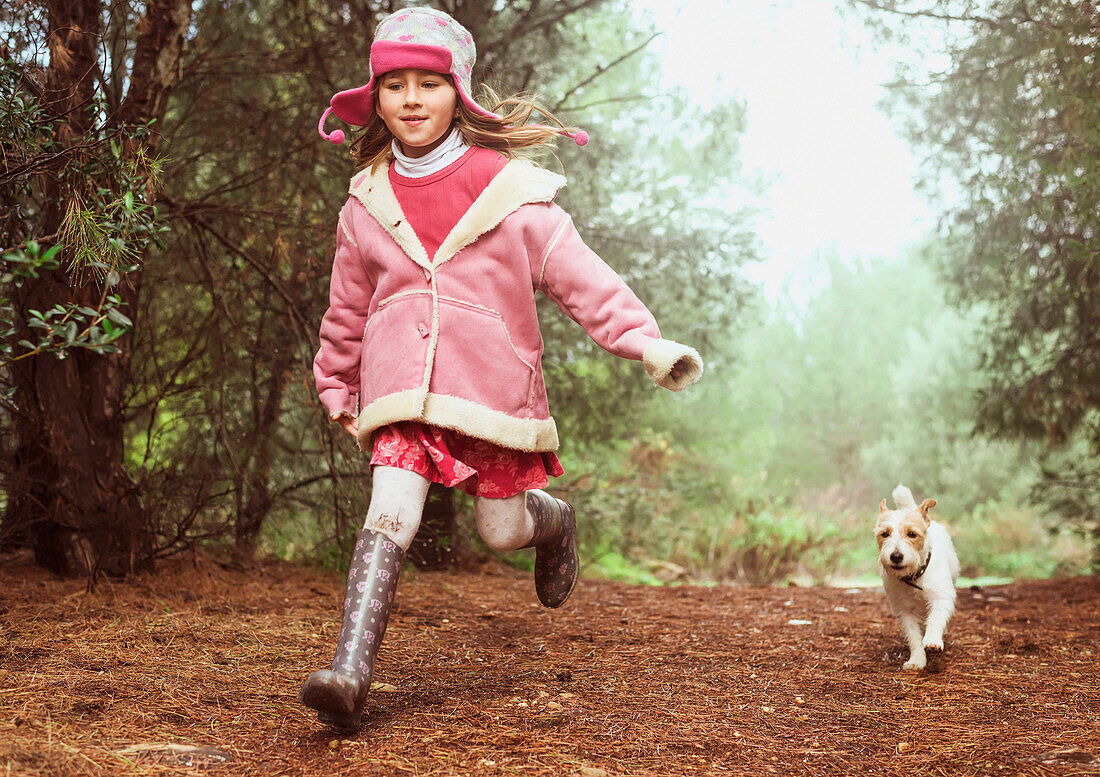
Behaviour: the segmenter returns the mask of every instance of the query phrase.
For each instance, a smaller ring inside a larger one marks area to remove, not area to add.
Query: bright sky
[[[742,155],[746,168],[761,173],[771,184],[762,204],[771,212],[756,225],[770,258],[751,270],[752,277],[762,282],[768,296],[773,298],[787,281],[797,297],[814,280],[806,275],[816,251],[833,248],[848,262],[894,257],[909,243],[933,227],[933,210],[913,188],[918,163],[905,142],[895,135],[891,119],[875,106],[892,74],[891,59],[876,50],[859,19],[838,16],[831,0],[645,0],[640,5],[650,9],[658,28],[667,32],[653,44],[664,53],[666,86],[680,85],[688,88],[703,105],[717,93],[737,95],[747,102],[749,124]]]

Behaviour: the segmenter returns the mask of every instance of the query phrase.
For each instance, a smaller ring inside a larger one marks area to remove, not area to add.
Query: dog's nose
[[[892,563],[897,564],[901,563],[904,558],[903,554],[899,551],[895,551],[890,554],[889,558]]]

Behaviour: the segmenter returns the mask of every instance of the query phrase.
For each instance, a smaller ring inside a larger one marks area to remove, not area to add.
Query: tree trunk
[[[424,569],[441,569],[453,567],[458,559],[455,550],[456,530],[456,511],[453,490],[432,482],[429,490],[419,529],[408,551],[408,558],[416,567]]]
[[[241,558],[252,558],[263,526],[274,502],[270,486],[271,471],[278,451],[278,436],[283,399],[287,385],[293,374],[294,352],[284,345],[274,348],[269,365],[270,374],[265,389],[265,398],[262,405],[254,409],[253,429],[244,458],[245,471],[242,484],[244,502],[238,513],[235,528],[235,554]],[[257,384],[253,388],[253,395],[260,393],[261,387]]]
[[[124,451],[125,405],[130,356],[128,338],[121,338],[119,353],[104,355],[78,351],[61,360],[51,355],[27,358],[11,367],[18,412],[12,423],[15,443],[8,475],[8,502],[3,533],[33,546],[37,563],[65,576],[123,574],[150,563],[154,541],[139,492],[127,470]],[[50,60],[44,102],[60,141],[69,147],[80,143],[90,129],[92,102],[101,81],[98,55],[104,6],[99,0],[53,0],[48,3]],[[190,0],[153,0],[139,25],[130,88],[119,115],[106,120],[129,125],[162,119],[168,94],[177,76],[184,38],[190,18]],[[48,309],[61,300],[96,306],[102,292],[94,279],[75,286],[66,273],[60,270],[26,286],[15,301],[19,310]],[[49,176],[45,186],[45,210],[39,234],[56,235],[63,220],[68,197],[60,176]],[[131,282],[116,289],[132,309],[140,289],[138,273],[129,273]],[[157,136],[154,132],[146,146],[155,146]]]
[[[16,400],[21,410],[14,424],[17,442],[6,523],[19,528],[21,537],[32,539],[37,564],[67,576],[93,575],[100,571],[110,574],[129,572],[149,558],[151,546],[139,497],[123,462],[120,360],[78,352],[61,361],[49,355],[29,360],[16,371]],[[71,292],[68,286],[51,277],[37,287],[55,301],[59,292]]]

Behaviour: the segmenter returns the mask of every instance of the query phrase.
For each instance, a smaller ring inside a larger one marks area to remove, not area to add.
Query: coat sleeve
[[[546,205],[553,227],[536,266],[535,285],[585,330],[592,340],[608,351],[621,357],[642,361],[653,384],[678,392],[698,380],[703,370],[702,360],[695,349],[663,338],[653,315],[612,268],[584,243],[568,215],[556,205]],[[677,379],[670,375],[673,365],[682,360],[686,368]]]
[[[313,369],[318,396],[333,420],[343,416],[357,417],[359,375],[363,334],[367,319],[368,304],[373,295],[373,288],[355,237],[353,203],[349,200],[341,211],[337,229],[336,247],[330,283],[329,307],[324,315],[320,328],[320,347],[314,359]]]

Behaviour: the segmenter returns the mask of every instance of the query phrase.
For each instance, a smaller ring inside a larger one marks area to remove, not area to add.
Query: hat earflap
[[[329,114],[333,112],[333,108],[329,107],[324,112],[318,124],[318,132],[323,139],[332,143],[335,145],[339,145],[343,143],[345,139],[345,133],[339,129],[334,130],[331,134],[326,134],[324,128],[324,124]]]

